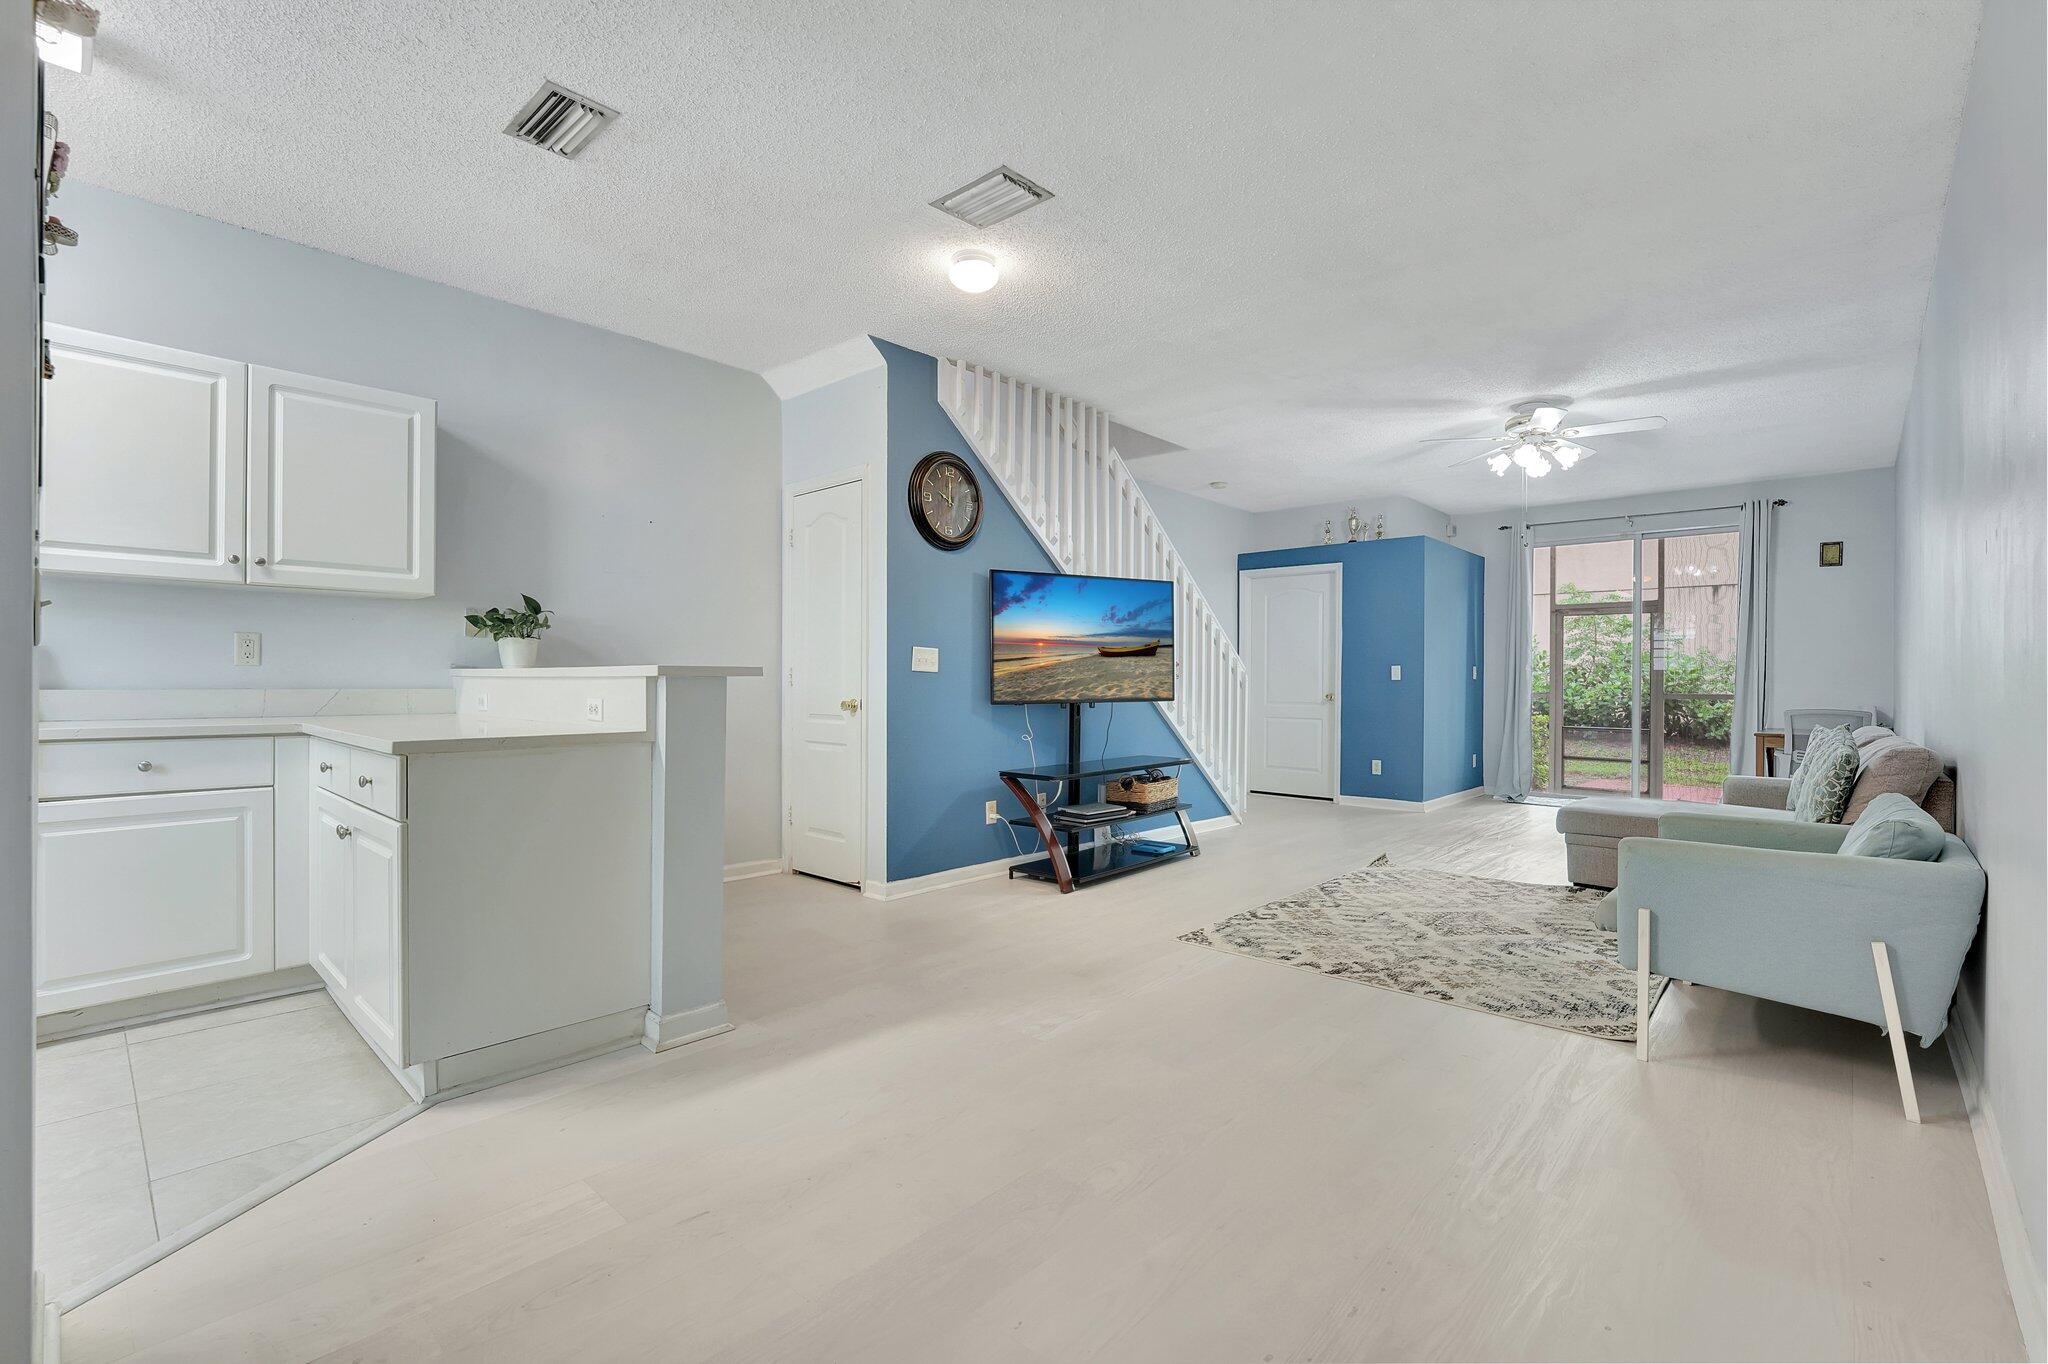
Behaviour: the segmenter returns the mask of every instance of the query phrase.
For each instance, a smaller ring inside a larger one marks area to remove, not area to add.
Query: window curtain
[[[1533,779],[1533,756],[1531,722],[1531,605],[1529,575],[1529,536],[1527,522],[1517,522],[1510,530],[1512,551],[1508,557],[1505,588],[1506,666],[1507,687],[1494,796],[1504,800],[1521,800],[1529,795]]]
[[[1775,512],[1770,498],[1747,500],[1742,513],[1738,664],[1731,729],[1731,773],[1752,773],[1755,732],[1768,726],[1769,709],[1770,567]]]

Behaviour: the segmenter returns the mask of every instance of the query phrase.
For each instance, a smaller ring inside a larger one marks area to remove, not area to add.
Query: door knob
[[[844,711],[850,714],[859,712],[860,707],[860,703],[858,699],[848,699],[840,701],[840,708]]]
[[[335,831],[338,839],[346,839],[350,837],[353,831],[350,827],[337,825]]]
[[[1326,692],[1323,698],[1325,702],[1334,702],[1336,699],[1336,693],[1332,692]]]
[[[138,763],[136,770],[139,772],[150,772],[153,768],[153,761],[145,760]]]

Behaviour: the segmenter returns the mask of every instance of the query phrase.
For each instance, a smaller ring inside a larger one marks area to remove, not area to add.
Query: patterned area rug
[[[1584,1035],[1634,1042],[1635,977],[1615,960],[1616,936],[1594,926],[1588,912],[1603,892],[1570,887],[1527,884],[1434,871],[1392,868],[1384,855],[1366,867],[1180,937],[1184,942],[1281,963]],[[1653,976],[1651,1003],[1653,1011],[1668,981]]]

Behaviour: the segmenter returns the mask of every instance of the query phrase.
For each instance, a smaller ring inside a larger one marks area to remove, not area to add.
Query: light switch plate
[[[911,671],[916,672],[938,673],[939,669],[939,650],[935,647],[913,646],[911,653]]]
[[[1478,680],[1479,676],[1479,668],[1475,665],[1471,669],[1471,676],[1472,680]]]
[[[233,637],[234,641],[233,657],[236,666],[257,666],[261,664],[262,653],[261,636],[260,632],[236,632]]]
[[[1374,758],[1371,762],[1371,775],[1382,775],[1382,761]]]
[[[1402,679],[1402,670],[1401,665],[1396,664],[1391,666],[1391,680],[1397,682]]]

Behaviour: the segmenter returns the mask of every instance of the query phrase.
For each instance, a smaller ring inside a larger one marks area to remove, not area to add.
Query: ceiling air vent
[[[620,116],[618,111],[549,81],[529,100],[506,126],[504,132],[520,140],[566,158],[577,156],[597,134]]]
[[[1004,220],[1036,204],[1054,197],[1050,191],[1005,166],[1001,166],[957,190],[931,202],[933,206],[977,228],[984,228]]]

